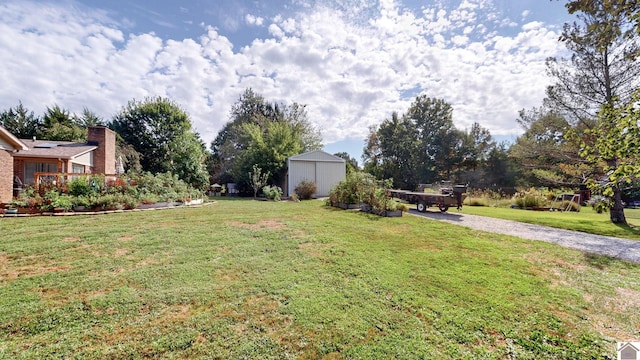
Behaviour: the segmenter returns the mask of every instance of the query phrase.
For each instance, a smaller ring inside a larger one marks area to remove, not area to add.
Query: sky
[[[231,107],[248,87],[273,102],[306,104],[310,122],[320,130],[327,152],[347,152],[359,161],[369,129],[391,116],[392,112],[404,113],[418,94],[440,99],[452,104],[455,127],[468,130],[475,121],[489,130],[496,140],[513,140],[524,131],[516,123],[519,110],[540,106],[550,81],[545,72],[546,57],[567,55],[558,38],[564,22],[571,21],[562,0],[273,0],[194,0],[180,1],[158,0],[63,0],[59,1],[4,0],[0,1],[0,112],[21,104],[40,115],[55,104],[79,115],[85,107],[108,122],[130,101],[159,96],[169,98],[188,113],[196,131],[208,145],[228,120]]]

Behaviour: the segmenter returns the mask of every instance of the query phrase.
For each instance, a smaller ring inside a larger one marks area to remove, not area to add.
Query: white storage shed
[[[316,195],[318,197],[327,197],[331,188],[346,177],[346,161],[343,159],[320,150],[316,150],[293,156],[287,159],[288,172],[287,181],[287,195],[294,194],[296,185],[306,180],[315,182],[318,189]]]

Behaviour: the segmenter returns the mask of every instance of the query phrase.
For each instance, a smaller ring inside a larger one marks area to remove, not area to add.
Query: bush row
[[[32,212],[39,211],[51,211],[58,209],[67,211],[72,209],[103,210],[132,209],[144,204],[152,204],[160,202],[182,202],[204,197],[204,193],[190,186],[176,176],[169,173],[158,174],[143,173],[137,174],[122,175],[118,177],[106,177],[102,175],[78,175],[67,181],[50,181],[41,183],[38,187],[26,187],[19,196],[7,204],[7,208],[19,208],[28,209]]]

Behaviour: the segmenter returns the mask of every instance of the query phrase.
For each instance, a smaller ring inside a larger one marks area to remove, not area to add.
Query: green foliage
[[[375,178],[370,174],[362,172],[356,172],[345,176],[347,177],[337,184],[330,190],[329,199],[330,205],[345,204],[359,204],[364,202],[366,198],[370,198],[370,194],[376,183]]]
[[[36,116],[33,111],[29,112],[21,102],[14,108],[10,108],[0,113],[0,126],[2,126],[14,135],[20,139],[30,139],[38,135],[42,122],[40,118]]]
[[[640,76],[640,63],[636,61],[640,48],[640,44],[633,28],[627,6],[630,1],[572,0],[566,4],[567,8],[577,21],[570,23],[565,23],[560,39],[571,53],[570,59],[549,59],[546,66],[555,83],[547,89],[547,102],[570,118],[570,123],[590,122],[595,118],[602,105],[617,106],[624,106],[630,102],[631,95],[637,87],[636,79]]]
[[[315,182],[306,180],[301,182],[295,187],[295,194],[302,200],[308,200],[310,199],[316,194],[317,190],[317,185]]]
[[[371,127],[363,155],[365,162],[364,169],[379,179],[392,178],[396,179],[396,186],[403,189],[416,189],[420,183],[429,183],[452,178],[468,178],[485,165],[490,153],[496,147],[488,130],[483,128],[478,124],[473,124],[469,132],[456,129],[452,120],[452,106],[443,100],[430,98],[423,95],[416,98],[406,113],[400,116],[396,113],[392,114],[391,119],[386,119],[378,126]]]
[[[61,193],[58,189],[54,188],[47,191],[42,198],[42,202],[40,206],[40,210],[45,211],[52,211],[55,209],[63,209],[66,211],[71,209],[73,205],[72,197],[64,193]]]
[[[203,188],[209,185],[208,176],[205,166],[206,157],[204,145],[197,134],[192,129],[192,125],[187,113],[171,100],[159,97],[155,98],[147,98],[143,101],[130,101],[112,121],[110,126],[127,144],[131,145],[140,156],[140,163],[143,170],[155,173],[173,172],[185,181],[198,188]]]
[[[78,197],[79,196],[86,196],[93,192],[97,191],[92,191],[91,180],[91,176],[78,176],[73,179],[67,183],[68,190],[70,195]]]
[[[27,187],[20,196],[11,203],[12,207],[38,209],[42,211],[51,211],[55,208],[63,208],[67,210],[78,207],[85,207],[86,209],[101,210],[132,209],[141,204],[149,204],[161,201],[171,202],[175,201],[179,202],[204,198],[204,193],[200,190],[192,187],[171,173],[156,174],[146,173],[125,175],[114,179],[105,179],[104,175],[79,176],[58,187],[54,186],[46,189],[41,189],[42,196],[32,187]]]
[[[81,125],[78,117],[67,110],[59,107],[57,104],[52,107],[48,107],[43,118],[43,125],[38,133],[38,137],[43,139],[59,141],[86,141],[87,135],[86,128]]]
[[[593,210],[600,214],[600,213],[607,212],[613,207],[614,203],[611,198],[605,196],[599,195],[594,195],[588,202],[587,204],[592,207]]]
[[[519,208],[523,209],[539,207],[542,207],[546,205],[548,200],[549,194],[547,191],[540,190],[535,188],[530,188],[530,189],[518,191],[518,192],[513,198],[515,203]]]
[[[266,198],[270,200],[277,201],[277,202],[281,201],[281,197],[283,193],[281,188],[277,186],[271,186],[267,185],[262,188],[262,191]]]
[[[637,161],[640,157],[640,111],[635,104],[640,100],[640,90],[634,93],[634,101],[624,107],[614,107],[606,104],[599,113],[597,125],[585,131],[586,136],[582,138],[580,155],[589,163],[601,168],[601,172],[596,176],[591,177],[587,183],[595,192],[612,198],[614,204],[610,209],[610,216],[613,223],[625,223],[624,208],[622,201],[622,189],[632,184],[640,175],[640,165]],[[576,136],[574,133],[569,136]]]
[[[360,171],[359,165],[357,159],[356,159],[352,157],[346,152],[339,152],[332,155],[337,156],[347,161],[346,162],[346,175],[351,174],[351,173]]]
[[[511,196],[501,191],[496,191],[489,189],[470,188],[467,192],[466,196],[464,200],[464,205],[471,206],[479,206],[504,207],[508,207],[513,204],[513,200]]]
[[[543,107],[532,109],[528,111],[521,110],[517,121],[525,131],[510,148],[509,155],[515,159],[524,172],[524,176],[528,177],[527,182],[532,185],[561,187],[566,186],[576,186],[583,183],[585,175],[593,173],[594,169],[579,158],[579,142],[569,138],[565,135],[571,132],[582,133],[584,126],[572,127],[564,117],[558,113]]]
[[[250,89],[246,89],[234,106],[231,112],[231,119],[219,133],[211,145],[212,152],[211,169],[214,181],[221,183],[230,182],[236,182],[239,190],[245,192],[251,188],[251,179],[247,176],[252,170],[253,165],[258,165],[263,171],[271,173],[268,182],[279,184],[284,180],[286,163],[287,158],[305,151],[320,149],[322,147],[320,134],[310,123],[304,106],[295,103],[291,105],[269,103],[260,95]]]
[[[258,197],[257,196],[257,192],[264,187],[267,183],[270,175],[269,171],[263,173],[261,168],[255,163],[252,168],[252,172],[249,173],[250,182],[254,192],[254,198]]]

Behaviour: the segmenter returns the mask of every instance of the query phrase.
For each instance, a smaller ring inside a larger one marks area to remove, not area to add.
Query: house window
[[[24,184],[34,185],[34,179],[35,173],[40,172],[47,172],[54,173],[58,172],[58,168],[57,163],[43,163],[29,162],[25,162]]]
[[[83,165],[76,164],[72,164],[72,173],[85,173],[85,166]]]

